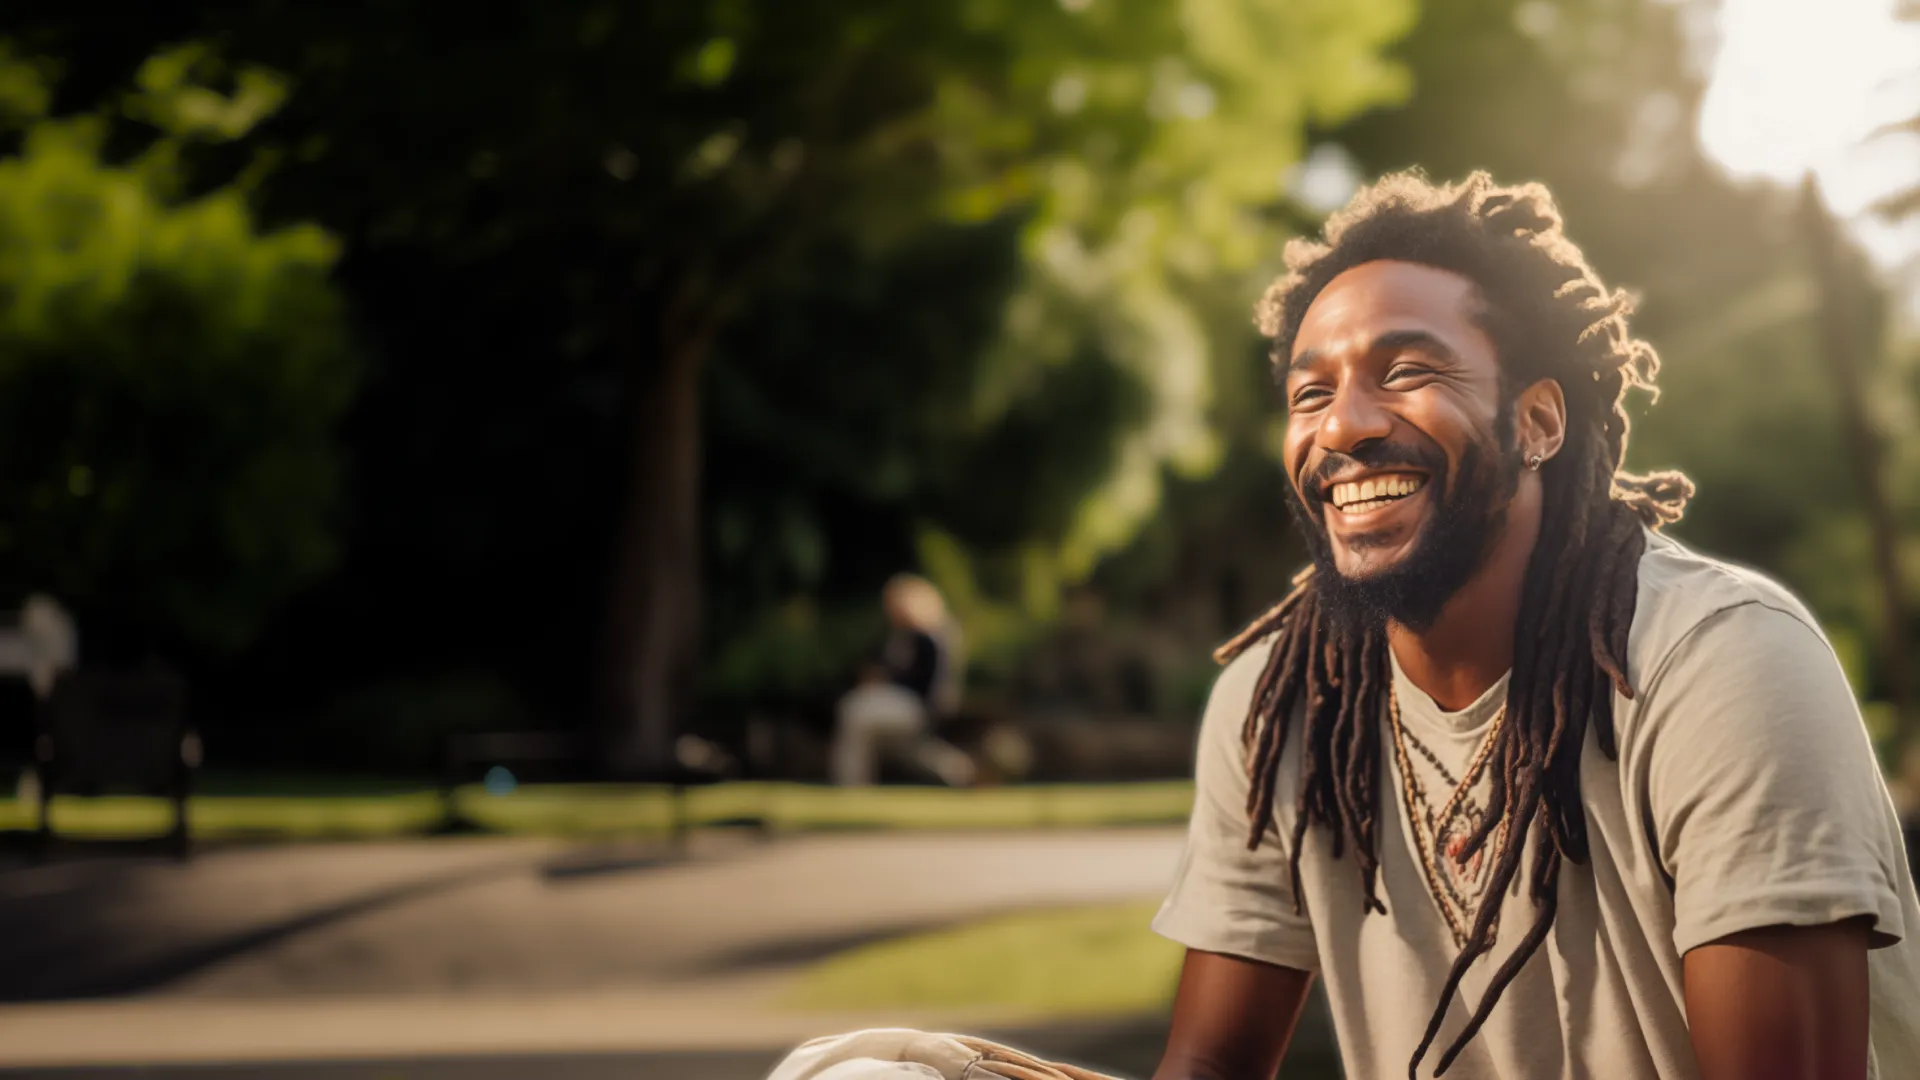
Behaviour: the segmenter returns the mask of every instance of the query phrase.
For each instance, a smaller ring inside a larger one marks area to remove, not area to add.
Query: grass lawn
[[[851,1010],[882,1008],[1003,1007],[1031,1013],[1035,1019],[1088,1015],[1119,1015],[1160,1011],[1170,1004],[1183,954],[1181,947],[1152,933],[1148,926],[1158,903],[1145,902],[1014,914],[861,947],[823,961],[797,981],[784,1003],[796,1009]]]
[[[1192,800],[1190,782],[1100,785],[1042,785],[959,791],[926,787],[894,787],[847,790],[781,783],[735,783],[689,790],[686,802],[687,819],[697,824],[759,817],[775,830],[850,828],[1009,829],[1179,823],[1184,821]],[[426,833],[442,821],[443,807],[436,792],[369,785],[348,794],[202,794],[192,800],[190,812],[195,837],[267,839],[377,838]],[[670,828],[673,810],[668,789],[648,786],[594,785],[529,785],[499,796],[474,784],[455,793],[461,813],[483,828],[501,833],[598,837],[662,835]],[[170,804],[158,798],[115,797],[55,799],[54,827],[64,834],[85,837],[126,837],[165,831],[170,820]],[[12,799],[0,801],[0,830],[32,828],[37,818],[33,805]]]
[[[781,1004],[799,1011],[927,1010],[985,1008],[1023,1016],[1026,1023],[1042,1024],[1079,1018],[1140,1017],[1147,1021],[1142,1031],[1122,1034],[1120,1043],[1061,1050],[1061,1059],[1113,1070],[1122,1076],[1150,1076],[1164,1044],[1163,1019],[1170,1007],[1185,950],[1150,930],[1155,901],[1017,913],[856,948],[819,962],[789,988]],[[1340,1080],[1343,1071],[1320,1003],[1312,1005],[1276,1080]]]

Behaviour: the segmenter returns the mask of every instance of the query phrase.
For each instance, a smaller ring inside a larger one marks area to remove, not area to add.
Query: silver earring
[[[1538,453],[1534,453],[1527,458],[1526,462],[1527,468],[1531,471],[1537,471],[1540,467],[1544,459],[1542,455]]]

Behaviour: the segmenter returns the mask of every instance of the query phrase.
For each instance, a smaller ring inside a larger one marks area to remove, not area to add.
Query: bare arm
[[[1692,1041],[1702,1080],[1864,1080],[1867,1074],[1869,1001],[1867,920],[1855,920],[1814,927],[1769,927],[1733,934],[1689,951],[1684,958],[1685,1003]]]
[[[1179,981],[1168,1044],[1153,1080],[1272,1080],[1278,1070],[1305,1004],[1313,977],[1313,973],[1227,955],[1188,949]]]

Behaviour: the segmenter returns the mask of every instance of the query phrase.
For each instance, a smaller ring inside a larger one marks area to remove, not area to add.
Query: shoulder
[[[1255,642],[1225,664],[1216,676],[1201,718],[1198,736],[1197,762],[1203,780],[1211,774],[1240,773],[1245,763],[1247,725],[1256,689],[1276,642],[1277,635],[1270,635]]]
[[[1838,664],[1815,616],[1787,588],[1758,571],[1704,555],[1665,535],[1650,533],[1639,567],[1636,607],[1629,635],[1628,679],[1636,689],[1643,689],[1681,656],[1703,651],[1727,654],[1717,658],[1742,667],[1799,658],[1823,665]]]
[[[1757,572],[1698,556],[1673,542],[1650,543],[1639,593],[1647,609],[1637,613],[1633,632],[1642,639],[1630,652],[1634,700],[1614,699],[1619,761],[1653,815],[1669,870],[1681,864],[1689,819],[1708,823],[1690,831],[1732,851],[1750,834],[1769,835],[1788,827],[1780,808],[1862,834],[1880,827],[1882,812],[1890,809],[1870,738],[1840,662],[1809,610],[1785,589]],[[1779,858],[1755,852],[1759,865],[1782,865]],[[1822,825],[1825,845],[1838,843],[1832,830]],[[1693,845],[1696,866],[1702,845]]]
[[[1237,733],[1251,708],[1255,691],[1277,641],[1277,633],[1260,639],[1226,663],[1216,677],[1207,705],[1203,723],[1208,727],[1230,727]]]

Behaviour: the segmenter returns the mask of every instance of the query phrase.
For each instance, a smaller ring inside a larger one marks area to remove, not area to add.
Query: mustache
[[[1304,475],[1300,486],[1302,491],[1323,502],[1327,497],[1327,487],[1333,477],[1344,471],[1356,468],[1378,469],[1396,465],[1413,467],[1425,471],[1434,482],[1445,476],[1446,468],[1445,458],[1438,448],[1405,443],[1374,442],[1361,445],[1350,451],[1327,451],[1318,463]]]

